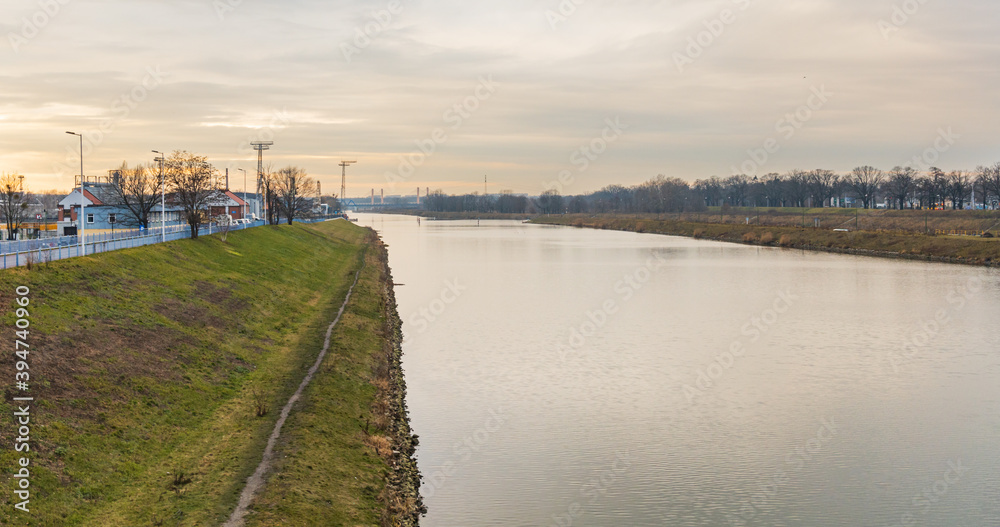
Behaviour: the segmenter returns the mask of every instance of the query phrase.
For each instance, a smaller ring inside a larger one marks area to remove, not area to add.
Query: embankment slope
[[[15,432],[9,417],[0,420],[0,525],[65,525],[222,525],[234,507],[246,480],[257,465],[281,407],[297,387],[322,347],[324,334],[363,261],[384,258],[372,232],[343,221],[322,224],[266,227],[230,233],[226,243],[215,236],[113,252],[0,273],[0,305],[3,327],[13,329],[14,288],[25,285],[31,289],[31,396],[36,397],[32,425],[31,513],[14,512],[11,475],[19,455],[11,449]],[[293,412],[280,441],[278,458],[311,451],[299,436],[313,421],[336,431],[332,443],[339,472],[318,461],[312,465],[318,483],[284,499],[286,508],[305,511],[307,502],[322,502],[322,512],[311,512],[286,525],[378,525],[393,493],[385,490],[393,472],[361,430],[368,421],[396,422],[392,417],[378,416],[376,364],[389,339],[376,334],[363,345],[350,345],[350,329],[363,324],[383,327],[387,312],[368,308],[386,304],[378,286],[388,278],[379,265],[365,265],[360,277],[367,290],[357,291],[335,335],[326,363],[358,364],[349,371],[328,368],[316,376],[342,375],[331,389],[338,411],[316,405],[316,395],[308,392]],[[0,412],[11,416],[14,372],[13,361],[0,362],[0,379],[5,390]],[[286,476],[278,469],[270,474],[263,499],[273,483]],[[251,514],[257,525],[278,524]]]

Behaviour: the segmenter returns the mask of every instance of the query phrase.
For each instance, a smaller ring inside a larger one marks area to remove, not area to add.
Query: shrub
[[[743,242],[748,243],[753,243],[757,241],[757,237],[755,233],[751,232],[748,232],[743,235]]]
[[[263,417],[267,415],[269,411],[269,406],[268,408],[266,393],[255,388],[251,392],[253,399],[256,417]]]
[[[770,232],[766,232],[761,236],[760,241],[760,243],[765,244],[769,244],[773,243],[774,239],[774,235]]]
[[[791,238],[789,235],[785,234],[780,238],[779,242],[778,242],[780,246],[785,247],[791,246],[793,243]]]
[[[693,233],[693,237],[697,239],[699,239],[703,237],[704,233],[705,232],[701,229],[695,229]]]

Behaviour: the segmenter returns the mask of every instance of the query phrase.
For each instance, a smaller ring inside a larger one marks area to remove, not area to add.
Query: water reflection
[[[361,223],[378,229],[389,245],[392,265],[405,332],[405,363],[413,428],[422,437],[418,460],[425,476],[426,526],[709,525],[930,525],[975,526],[1000,524],[1000,328],[1000,278],[985,269],[769,249],[661,236],[526,225],[515,222],[438,222],[398,216],[361,216]]]

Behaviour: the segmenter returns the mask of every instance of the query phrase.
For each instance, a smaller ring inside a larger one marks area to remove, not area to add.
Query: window
[[[95,218],[93,213],[88,213],[87,216],[87,223],[90,224],[91,224],[95,223]]]

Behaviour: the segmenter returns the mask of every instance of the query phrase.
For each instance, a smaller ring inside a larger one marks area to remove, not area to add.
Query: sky
[[[274,141],[263,157],[276,168],[300,165],[322,184],[324,193],[339,193],[342,159],[359,161],[348,168],[347,196],[414,194],[417,188],[465,193],[504,190],[535,195],[552,188],[566,195],[590,192],[610,184],[635,185],[661,174],[686,180],[820,168],[844,172],[861,165],[969,170],[1000,161],[1000,31],[1000,3],[993,0],[725,0],[694,1],[582,0],[491,1],[411,0],[344,1],[311,0],[3,0],[0,15],[0,171],[24,174],[30,190],[69,189],[79,168],[79,139],[64,132],[84,133],[84,172],[99,176],[123,163],[151,163],[156,151],[184,150],[207,156],[220,171],[230,170],[231,189],[242,190],[244,168],[252,185],[257,162],[250,141]]]

